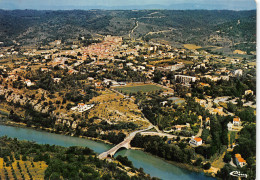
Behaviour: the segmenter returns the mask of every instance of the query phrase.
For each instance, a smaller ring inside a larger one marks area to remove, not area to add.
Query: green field
[[[229,144],[232,145],[232,144],[235,140],[235,139],[237,132],[235,131],[229,131],[228,134],[229,140]]]
[[[147,92],[156,91],[163,90],[165,89],[155,85],[138,85],[136,86],[123,87],[119,87],[113,88],[116,90],[120,92],[128,94],[133,93],[137,93],[138,91]]]

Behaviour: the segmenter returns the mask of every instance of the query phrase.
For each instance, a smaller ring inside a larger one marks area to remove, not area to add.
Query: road
[[[194,137],[200,137],[202,135],[203,127],[202,128],[203,122],[201,117],[201,121],[200,128],[196,136]]]
[[[129,38],[131,38],[131,34],[133,34],[134,30],[139,26],[138,21],[136,21],[136,25],[129,33]]]
[[[181,136],[173,135],[165,133],[153,132],[142,132],[139,134],[143,135],[147,135],[156,136],[165,137],[165,136],[169,138],[175,138],[180,137],[180,139],[187,139],[191,137],[187,137]]]

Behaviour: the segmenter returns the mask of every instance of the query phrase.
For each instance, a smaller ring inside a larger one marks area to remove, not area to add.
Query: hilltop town
[[[165,40],[153,39],[147,41],[141,38],[95,34],[87,36],[81,35],[69,43],[64,40],[57,39],[44,45],[18,45],[2,46],[0,50],[0,112],[1,123],[44,130],[50,132],[94,139],[117,145],[124,141],[122,145],[128,148],[140,148],[145,151],[168,160],[193,166],[215,177],[221,178],[229,176],[231,172],[239,171],[251,178],[255,178],[256,150],[255,144],[256,102],[256,62],[255,51],[247,52],[237,49],[230,54],[212,53],[221,46],[202,47],[194,44],[186,44],[176,47]],[[101,159],[110,158],[109,150]]]

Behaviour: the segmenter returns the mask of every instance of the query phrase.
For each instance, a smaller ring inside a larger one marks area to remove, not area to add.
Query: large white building
[[[179,80],[182,84],[183,83],[187,84],[191,82],[195,82],[197,78],[195,77],[183,75],[175,75],[175,80]]]
[[[88,105],[83,103],[78,103],[78,106],[72,107],[71,110],[78,110],[78,112],[83,112],[88,110],[92,108],[93,106],[94,108],[94,104],[92,104]]]

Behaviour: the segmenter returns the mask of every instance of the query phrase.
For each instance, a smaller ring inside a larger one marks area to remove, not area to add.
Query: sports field
[[[163,90],[165,89],[159,86],[150,84],[151,85],[139,85],[129,86],[119,87],[113,88],[116,90],[120,92],[128,94],[131,93],[137,93],[138,91],[147,92],[156,91]]]

